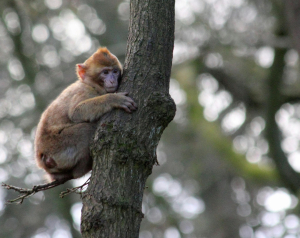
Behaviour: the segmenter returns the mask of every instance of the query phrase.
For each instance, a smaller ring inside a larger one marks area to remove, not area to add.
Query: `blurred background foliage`
[[[176,35],[170,92],[177,105],[176,117],[166,130],[156,152],[160,166],[153,167],[153,173],[149,178],[142,209],[145,215],[141,227],[140,238],[243,238],[300,237],[300,228],[298,190],[300,186],[300,104],[299,55],[293,47],[291,35],[288,30],[292,24],[287,22],[290,12],[285,10],[284,4],[292,1],[270,0],[176,0]],[[74,64],[82,62],[100,46],[106,46],[123,61],[125,55],[129,14],[129,0],[104,0],[0,0],[0,181],[22,187],[29,187],[44,182],[43,172],[35,167],[33,156],[33,140],[37,123],[43,110],[65,87],[76,80]],[[79,195],[73,194],[60,200],[59,193],[68,187],[81,185],[89,176],[87,176],[54,189],[35,195],[20,205],[5,205],[5,201],[16,196],[14,192],[0,189],[0,237],[11,238],[80,238],[79,228],[81,203]]]

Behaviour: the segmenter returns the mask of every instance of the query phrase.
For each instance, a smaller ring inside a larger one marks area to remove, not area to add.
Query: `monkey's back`
[[[35,139],[35,158],[39,167],[45,167],[41,162],[42,156],[46,154],[50,156],[55,156],[56,152],[62,151],[73,143],[75,147],[81,141],[90,140],[90,134],[95,130],[95,123],[75,123],[70,118],[70,112],[77,104],[86,99],[97,96],[97,92],[89,86],[79,81],[77,81],[65,89],[47,108],[43,113],[38,124]],[[85,134],[80,133],[84,126]],[[87,129],[89,133],[85,133]]]

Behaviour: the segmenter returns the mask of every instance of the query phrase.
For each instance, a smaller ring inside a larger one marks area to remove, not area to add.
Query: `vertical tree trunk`
[[[138,110],[132,114],[127,114],[120,110],[116,110],[104,116],[99,123],[91,150],[94,160],[92,175],[89,187],[83,198],[81,230],[83,237],[114,237],[131,238],[138,237],[140,225],[143,215],[141,209],[143,193],[147,177],[151,174],[152,168],[156,161],[156,148],[163,131],[174,116],[176,108],[174,102],[169,94],[169,85],[174,39],[174,0],[131,0],[131,15],[126,60],[125,60],[123,80],[119,91],[126,91],[138,104]]]
[[[287,25],[290,31],[290,35],[291,35],[294,46],[300,55],[300,40],[299,42],[300,36],[300,1],[298,0],[286,0],[282,2],[285,4],[285,13],[287,20]]]

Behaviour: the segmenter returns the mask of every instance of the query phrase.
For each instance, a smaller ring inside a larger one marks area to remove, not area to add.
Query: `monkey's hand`
[[[137,105],[130,97],[126,96],[129,93],[124,92],[120,93],[116,93],[112,94],[112,93],[107,94],[88,99],[81,102],[75,106],[69,109],[69,116],[72,121],[76,122],[91,121],[95,121],[99,119],[102,115],[110,111],[114,108],[120,108],[124,110],[129,113],[137,109]]]
[[[116,93],[115,95],[117,99],[117,103],[116,107],[124,110],[129,113],[133,112],[133,111],[137,110],[137,104],[131,98],[127,96],[129,94],[126,92],[118,92],[120,93]]]

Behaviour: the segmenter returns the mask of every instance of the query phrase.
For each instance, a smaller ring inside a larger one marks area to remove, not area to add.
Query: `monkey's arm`
[[[104,114],[110,111],[114,108],[120,108],[124,110],[129,113],[137,109],[137,105],[131,98],[127,97],[127,93],[118,93],[116,94],[107,94],[87,99],[79,103],[75,107],[71,107],[69,111],[69,116],[72,121],[77,122],[84,122],[88,121],[92,122],[97,120]]]

